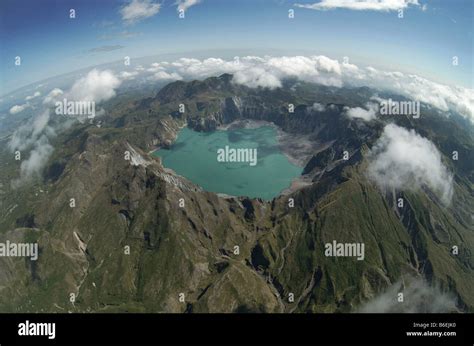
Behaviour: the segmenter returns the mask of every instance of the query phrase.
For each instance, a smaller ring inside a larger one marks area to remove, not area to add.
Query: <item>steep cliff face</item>
[[[473,311],[474,265],[471,254],[474,242],[469,211],[473,207],[471,167],[453,168],[456,174],[455,195],[452,206],[444,208],[427,192],[380,191],[366,178],[367,152],[381,134],[383,123],[352,121],[343,115],[343,107],[355,105],[350,90],[341,90],[338,103],[334,103],[334,89],[305,85],[294,91],[288,88],[274,90],[250,89],[232,84],[230,74],[201,81],[172,83],[162,89],[155,98],[132,102],[105,115],[103,128],[80,124],[57,138],[56,151],[42,180],[16,191],[8,191],[2,195],[2,204],[9,197],[13,203],[23,203],[26,207],[3,216],[4,238],[33,239],[38,241],[42,253],[35,263],[18,259],[0,259],[0,307],[1,311],[240,312],[319,312],[352,311],[406,277],[419,277],[456,297],[458,310]],[[198,131],[209,131],[241,119],[270,121],[288,133],[309,137],[319,149],[307,157],[304,173],[312,184],[268,202],[244,197],[220,197],[167,170],[149,150],[171,144],[182,126],[186,125]],[[365,243],[365,259],[326,257],[324,244],[335,241],[342,243]],[[310,104],[327,100],[325,112],[312,111]],[[443,120],[432,120],[417,126],[427,132]],[[442,134],[431,133],[439,145],[449,147]],[[460,244],[462,250],[457,257],[449,253],[453,244]],[[35,196],[26,192],[39,187],[46,192]],[[395,199],[404,197],[404,208],[398,208]],[[294,113],[288,112],[289,103],[295,105]],[[185,105],[185,111],[180,113],[180,104]],[[349,159],[341,159],[345,151]]]

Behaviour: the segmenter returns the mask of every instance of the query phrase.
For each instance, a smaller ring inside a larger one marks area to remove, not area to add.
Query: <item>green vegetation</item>
[[[287,87],[274,90],[250,89],[232,84],[229,74],[203,81],[170,83],[155,96],[118,98],[104,117],[101,129],[89,124],[78,124],[58,135],[54,143],[55,150],[42,175],[14,189],[10,182],[18,177],[19,163],[7,149],[7,138],[2,140],[0,154],[0,238],[38,241],[42,253],[35,264],[20,258],[0,259],[0,311],[11,312],[297,312],[351,312],[406,276],[418,276],[456,296],[459,310],[474,312],[474,263],[471,255],[474,243],[471,213],[474,208],[472,162],[454,163],[448,159],[452,148],[461,148],[465,154],[473,151],[472,133],[454,120],[439,119],[427,113],[420,124],[401,119],[396,122],[407,122],[438,146],[455,177],[455,195],[451,206],[444,207],[427,191],[380,191],[366,178],[367,152],[380,135],[384,123],[379,121],[359,126],[342,115],[342,106],[360,106],[372,92],[368,89],[338,89],[302,83],[293,91]],[[156,148],[170,146],[184,123],[198,131],[213,131],[219,126],[239,119],[270,120],[288,133],[315,134],[331,151],[316,153],[305,168],[310,185],[270,201],[241,198],[222,198],[166,171],[158,158],[150,154]],[[365,243],[365,259],[325,257],[323,244],[333,241]],[[305,110],[314,102],[336,105],[331,110],[315,114]],[[130,147],[148,163],[135,166],[124,158]],[[352,152],[350,161],[339,160],[343,149]],[[452,244],[459,244],[460,254],[454,257],[450,252]],[[288,115],[288,103],[296,104],[295,114]],[[404,208],[398,208],[395,200],[404,197]],[[178,111],[179,103],[187,105],[185,114]],[[70,198],[75,198],[76,207],[70,208]],[[289,198],[294,198],[294,207],[289,207]],[[179,207],[180,199],[184,199],[185,207]],[[185,303],[178,300],[183,292]]]

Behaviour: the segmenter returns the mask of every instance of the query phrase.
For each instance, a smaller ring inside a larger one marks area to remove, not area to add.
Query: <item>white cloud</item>
[[[113,72],[106,70],[101,71],[96,69],[93,69],[85,76],[74,82],[70,90],[65,96],[68,100],[75,101],[81,101],[98,102],[105,101],[115,96],[115,89],[119,87],[121,83],[120,79],[115,76]]]
[[[273,75],[280,79],[291,77],[297,78],[304,81],[317,83],[330,86],[342,86],[341,74],[342,74],[341,66],[337,60],[334,60],[324,56],[309,56],[311,57],[300,56],[288,57],[285,56],[281,57],[267,58],[262,62]]]
[[[100,103],[114,97],[116,94],[115,90],[121,85],[122,80],[131,79],[138,73],[134,71],[132,72],[122,71],[118,78],[112,71],[106,70],[102,70],[92,69],[88,74],[80,78],[74,82],[69,91],[65,92],[59,88],[55,88],[50,91],[43,100],[43,104],[50,106],[54,106],[55,102],[60,101],[65,98],[69,101],[84,101]]]
[[[419,135],[413,130],[408,130],[393,124],[387,124],[381,136],[372,149],[369,156],[368,177],[382,188],[392,188],[400,190],[418,189],[422,186],[427,186],[440,197],[443,203],[449,204],[451,200],[453,192],[453,178],[442,162],[441,155],[433,143],[427,139]]]
[[[169,64],[166,68],[169,70],[175,69],[180,75],[192,78],[206,78],[206,77],[219,75],[223,73],[232,73],[243,69],[246,64],[242,63],[238,63],[235,61],[228,61],[218,58],[208,58],[203,60],[188,58],[182,58]],[[165,66],[161,65],[164,69]]]
[[[177,10],[179,11],[183,10],[182,11],[186,12],[188,8],[197,4],[201,2],[200,0],[179,0],[175,3],[177,6]]]
[[[88,102],[92,103],[91,107],[94,107],[93,116],[99,116],[105,113],[105,110],[97,107],[97,104],[110,99],[116,95],[116,90],[124,80],[134,78],[135,72],[129,72],[123,71],[120,78],[111,71],[105,70],[92,69],[86,76],[82,77],[75,81],[69,91],[64,94],[62,99],[64,99],[68,102]],[[75,120],[80,121],[82,124],[87,118],[88,114],[75,114]]]
[[[208,58],[203,60],[186,58],[182,58],[172,62],[158,62],[151,65],[146,71],[153,73],[161,71],[171,75],[175,73],[184,79],[201,79],[226,73],[234,74],[233,82],[251,87],[261,87],[276,88],[281,87],[284,78],[295,78],[301,81],[311,82],[328,86],[339,87],[356,87],[367,86],[382,91],[392,92],[416,101],[431,105],[442,111],[455,111],[474,122],[474,90],[461,87],[438,84],[416,75],[406,74],[396,71],[383,71],[370,67],[360,67],[323,56],[262,57],[250,56],[236,57],[232,60],[226,60],[218,58]]]
[[[51,106],[61,98],[65,98],[69,101],[79,101],[100,102],[105,101],[115,96],[115,89],[120,86],[121,80],[115,76],[112,72],[107,70],[101,71],[93,69],[85,76],[74,82],[70,90],[65,93],[59,88],[52,89],[44,99],[43,102],[47,108],[43,112],[32,118],[25,124],[19,127],[13,134],[8,146],[11,151],[20,150],[22,155],[26,155],[25,151],[30,150],[28,158],[21,163],[20,170],[20,177],[12,182],[12,186],[17,187],[22,184],[27,182],[41,171],[46,164],[54,149],[48,140],[56,135],[56,130],[60,131],[69,127],[79,118],[74,119],[61,117],[61,123],[54,128],[51,126],[50,119]],[[129,78],[134,72],[129,72],[129,74],[123,74],[122,77]],[[95,115],[99,115],[103,111],[102,109]]]
[[[29,157],[25,160],[23,160],[20,166],[20,177],[12,182],[12,187],[17,187],[22,184],[28,181],[42,170],[46,164],[54,149],[52,145],[50,145],[48,140],[43,134],[35,144],[33,149],[30,152]]]
[[[48,125],[50,117],[49,110],[46,110],[35,117],[30,119],[27,123],[19,127],[13,134],[8,146],[11,151],[19,150],[22,156],[26,155],[25,151],[32,148],[27,159],[23,160],[20,166],[20,173],[18,178],[12,181],[12,187],[17,187],[28,181],[44,167],[48,159],[53,151],[53,147],[49,143],[48,138],[55,135],[54,129]]]
[[[119,76],[121,80],[131,80],[135,78],[138,74],[138,72],[136,71],[128,72],[130,71],[122,71]]]
[[[31,118],[27,123],[21,126],[14,132],[10,141],[8,145],[12,151],[17,150],[24,150],[30,146],[39,139],[42,133],[46,133],[51,134],[53,133],[52,129],[47,127],[49,120],[49,112],[50,111],[46,110],[41,113],[35,117]]]
[[[430,81],[422,77],[411,74],[404,74],[400,72],[389,72],[381,71],[371,67],[368,67],[362,70],[363,77],[358,79],[353,78],[348,74],[347,85],[364,86],[368,86],[382,90],[386,90],[397,93],[413,100],[423,102],[431,105],[443,111],[453,110],[474,122],[474,90],[456,86],[449,86]]]
[[[40,96],[42,94],[38,91],[37,91],[32,95],[28,96],[24,99],[27,101],[35,98]]]
[[[10,108],[9,112],[13,115],[21,112],[25,110],[29,106],[27,102],[26,104],[18,105],[14,105],[14,106]]]
[[[132,24],[155,15],[160,11],[161,4],[153,2],[152,0],[132,0],[129,4],[125,6],[120,9],[120,14],[122,15],[122,19],[128,24]]]
[[[319,74],[317,67],[318,62],[316,60],[309,57],[301,56],[288,57],[284,56],[285,57],[271,58],[267,60],[266,65],[272,69],[284,75],[290,76],[315,75]]]
[[[322,56],[318,56],[306,57],[302,56],[288,57],[269,57],[267,56],[263,58],[251,56],[241,58],[237,57],[232,61],[228,61],[218,58],[208,58],[203,60],[186,58],[182,58],[165,66],[161,64],[157,68],[177,71],[182,76],[186,78],[204,78],[219,75],[225,73],[234,73],[234,82],[252,87],[266,87],[273,88],[280,87],[282,79],[291,77],[310,82],[314,82],[331,86],[342,86],[342,82],[341,78],[342,70],[341,66],[338,61]]]
[[[312,107],[310,107],[314,110],[318,112],[322,112],[325,111],[326,107],[323,105],[319,103],[315,103],[317,102],[313,103]]]
[[[166,80],[180,80],[183,78],[178,74],[174,72],[170,73],[169,73],[162,71],[160,71],[151,76],[150,79],[155,81]]]
[[[361,306],[357,312],[366,313],[449,313],[458,312],[454,295],[443,292],[437,287],[430,287],[427,282],[418,278],[411,278],[403,283],[400,281],[390,286],[387,290]],[[401,304],[398,300],[398,293],[403,292],[405,301]]]
[[[318,10],[346,9],[353,10],[361,10],[384,11],[393,11],[406,8],[411,5],[415,6],[419,6],[418,0],[320,0],[322,1],[311,4],[295,4],[296,7]]]
[[[54,105],[55,102],[58,101],[59,97],[64,94],[62,90],[58,88],[53,88],[44,99],[43,102],[43,104],[50,105]]]
[[[251,67],[251,68],[236,72],[233,77],[233,81],[238,84],[242,84],[252,88],[260,87],[272,89],[282,86],[281,82],[278,77],[271,73],[260,67]]]
[[[378,105],[374,103],[370,102],[366,104],[366,109],[359,107],[352,108],[346,107],[344,107],[345,114],[349,117],[352,118],[359,118],[368,121],[375,119],[378,111]]]
[[[146,71],[156,73],[154,72],[162,71],[166,68],[165,67],[163,63],[159,63],[155,62],[150,65],[150,68],[146,69]]]

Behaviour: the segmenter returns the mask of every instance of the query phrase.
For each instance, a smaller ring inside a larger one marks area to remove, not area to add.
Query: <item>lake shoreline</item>
[[[180,130],[176,140],[169,149],[162,148],[152,151],[152,156],[158,156],[161,160],[161,165],[208,191],[222,194],[222,196],[248,196],[252,198],[260,198],[270,201],[295,184],[293,183],[301,174],[303,167],[294,164],[282,150],[279,141],[278,127],[271,123],[260,121],[241,121],[232,123],[225,127],[221,127],[215,131],[209,133],[197,132],[187,128]],[[240,154],[225,160],[219,154],[222,149],[228,147],[233,150]],[[254,163],[251,156],[235,151],[240,150],[258,150],[258,159],[255,151]]]

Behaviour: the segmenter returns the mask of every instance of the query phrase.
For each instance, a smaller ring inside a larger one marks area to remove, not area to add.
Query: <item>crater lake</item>
[[[156,150],[153,154],[161,158],[163,166],[172,170],[208,191],[235,196],[245,196],[270,200],[279,195],[282,191],[290,186],[292,181],[301,174],[302,168],[291,163],[278,147],[277,129],[272,126],[266,125],[255,128],[243,128],[223,130],[217,130],[213,132],[197,132],[187,128],[181,129],[176,140],[169,148]],[[256,164],[244,159],[253,159],[252,155],[248,156],[249,152],[256,154]]]

